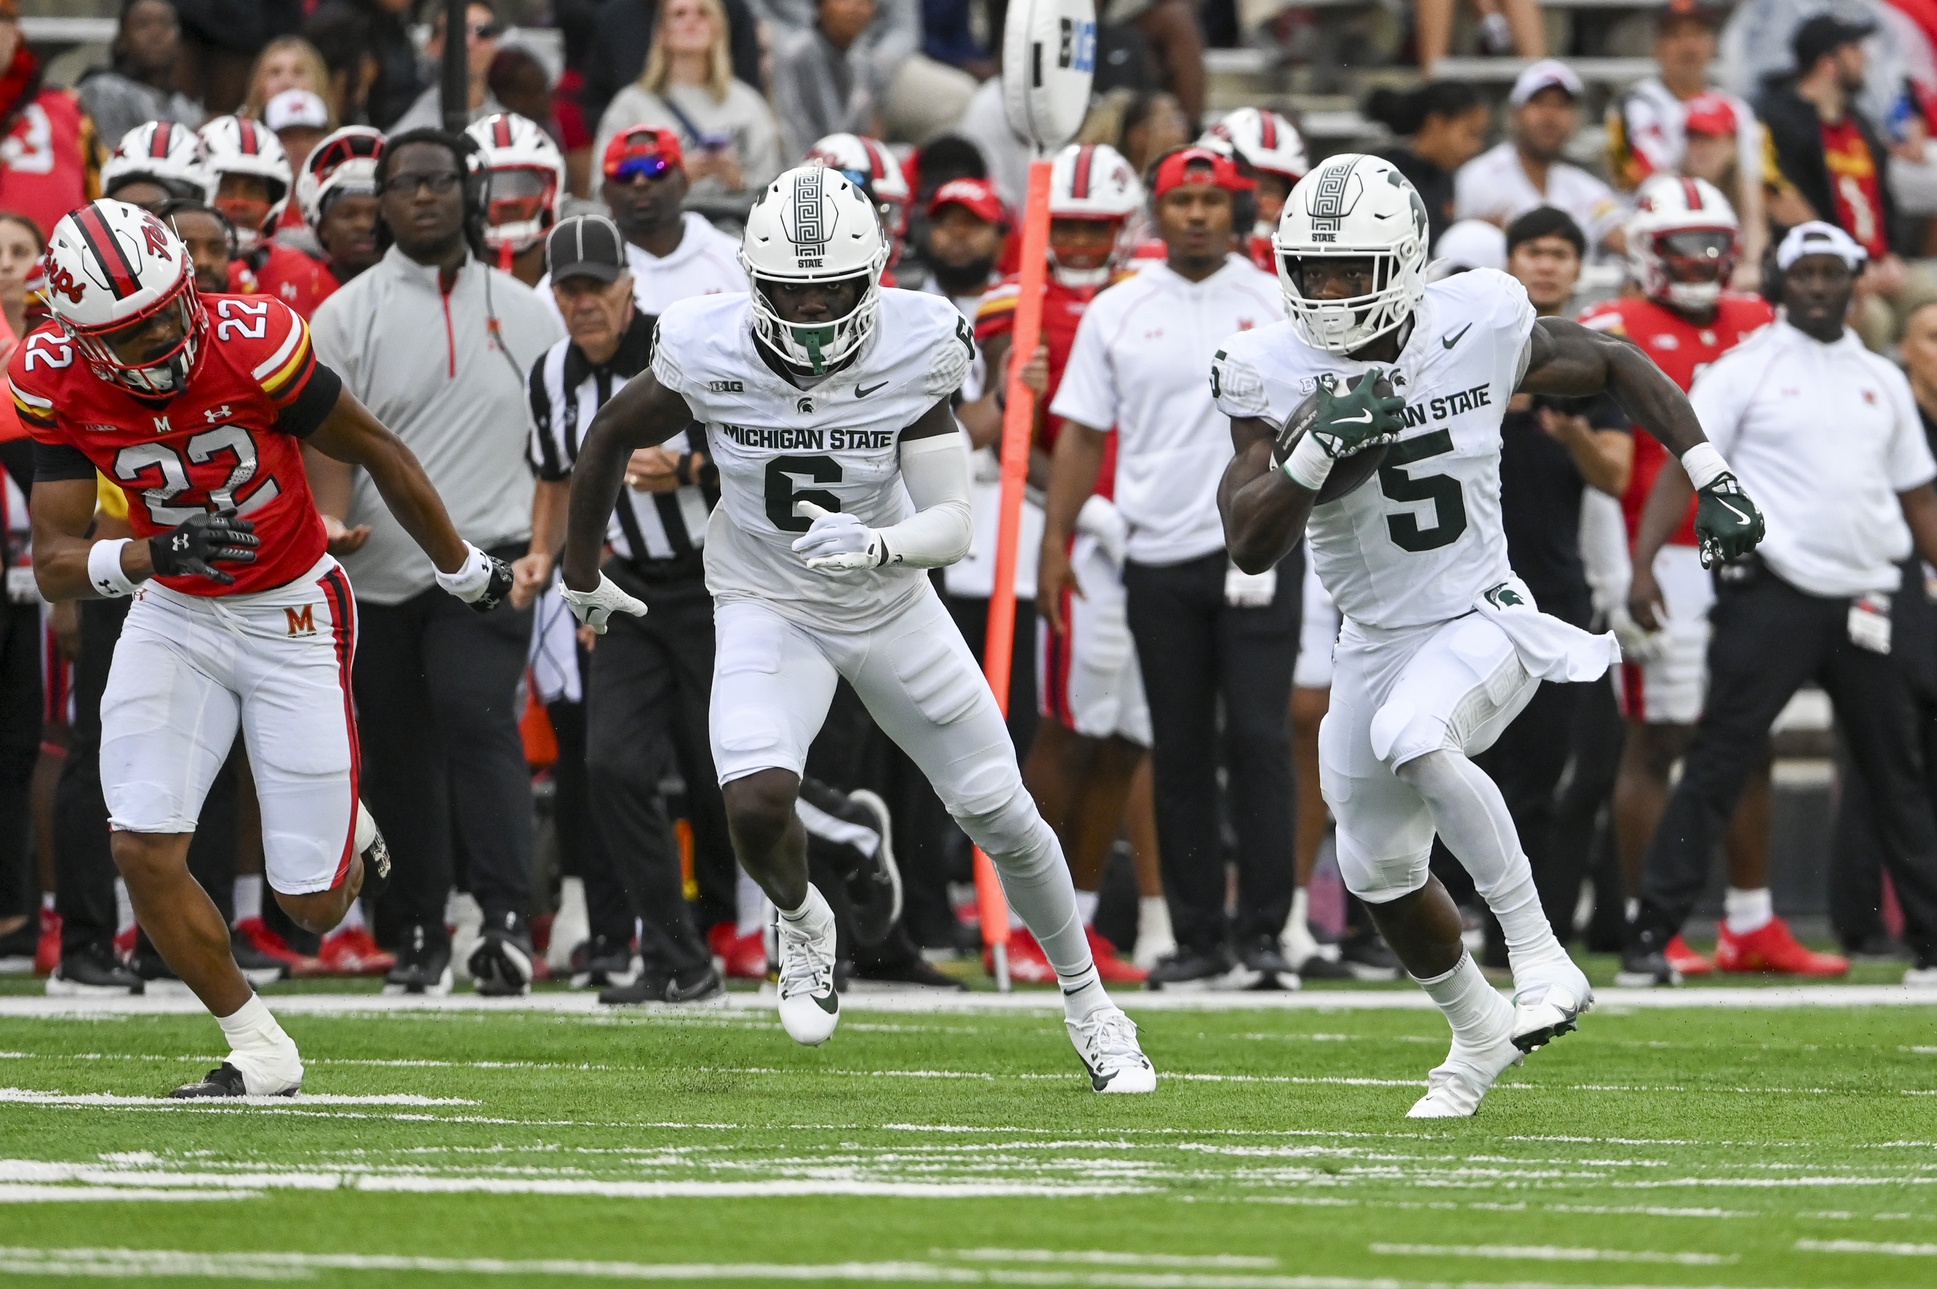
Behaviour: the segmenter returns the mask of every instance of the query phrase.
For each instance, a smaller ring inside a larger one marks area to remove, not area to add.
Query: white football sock
[[[238,875],[234,878],[233,897],[234,918],[237,924],[247,920],[261,918],[264,886],[264,877],[259,874]]]
[[[361,899],[351,901],[344,916],[332,933],[363,928],[367,925]]]
[[[959,824],[993,861],[1012,910],[1034,937],[1057,974],[1063,989],[1067,1013],[1078,1020],[1099,1005],[1108,1005],[1095,970],[1070,873],[1058,840],[1018,780],[1010,798],[991,812],[956,816]]]
[[[831,920],[833,916],[831,908],[823,896],[811,882],[807,886],[806,897],[801,905],[793,910],[779,910],[779,916],[787,921],[797,923],[818,924],[824,920]]]
[[[133,927],[136,921],[124,879],[117,876],[114,880],[114,889],[116,908],[116,932],[117,936]]]
[[[1321,947],[1308,926],[1309,900],[1308,891],[1302,887],[1295,890],[1290,913],[1280,937],[1281,947],[1288,961],[1295,967],[1301,966],[1312,958],[1322,956]]]
[[[1448,1019],[1456,1042],[1472,1047],[1488,1047],[1511,1029],[1514,1008],[1487,980],[1468,952],[1463,952],[1454,969],[1438,976],[1416,980]]]
[[[761,932],[771,919],[774,906],[756,882],[742,868],[736,867],[736,901],[737,907],[736,932],[740,937]]]
[[[296,1046],[260,998],[253,995],[242,1007],[228,1016],[216,1018],[232,1048],[228,1062],[244,1074],[244,1088],[251,1093],[273,1093],[301,1083],[303,1069]]]
[[[1409,761],[1395,773],[1423,795],[1438,833],[1474,881],[1475,887],[1501,925],[1516,980],[1524,968],[1568,959],[1541,907],[1529,864],[1501,793],[1490,777],[1462,753],[1441,749]]]
[[[57,902],[56,894],[53,891],[43,892],[41,906],[44,911],[55,911]]]
[[[1727,927],[1730,933],[1738,936],[1753,933],[1774,920],[1772,894],[1769,888],[1741,889],[1730,887],[1725,891],[1725,912]]]
[[[1139,897],[1138,926],[1138,940],[1140,944],[1147,939],[1167,943],[1174,943],[1174,935],[1169,917],[1166,897],[1160,895]]]
[[[1100,892],[1075,889],[1075,898],[1078,915],[1084,925],[1088,926],[1093,924],[1100,901]]]

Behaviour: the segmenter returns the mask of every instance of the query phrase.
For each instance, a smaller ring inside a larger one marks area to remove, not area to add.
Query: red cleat
[[[61,957],[61,935],[63,920],[59,913],[44,906],[40,912],[40,933],[35,956],[35,973],[40,976],[49,976],[59,965]]]
[[[113,947],[116,958],[123,962],[129,961],[132,957],[138,936],[138,926],[130,926],[125,929],[117,932],[113,940]]]
[[[740,936],[734,924],[723,922],[714,925],[707,933],[708,950],[722,962],[721,972],[728,978],[766,980],[768,973],[768,960],[764,934],[757,930]]]
[[[341,976],[385,975],[396,965],[396,955],[381,949],[365,926],[336,931],[324,939],[319,950],[318,958],[327,974]]]
[[[1012,926],[1007,947],[1007,964],[1011,983],[1040,984],[1057,983],[1056,973],[1033,936],[1025,928]],[[984,969],[993,977],[995,969],[992,948],[984,948]]]
[[[1096,931],[1093,926],[1085,926],[1086,935],[1099,976],[1103,982],[1113,984],[1143,984],[1147,978],[1148,972],[1119,957],[1114,944]]]
[[[1737,936],[1731,933],[1724,922],[1720,928],[1715,957],[1716,968],[1726,972],[1754,972],[1823,977],[1845,975],[1849,969],[1848,960],[1842,956],[1812,951],[1797,942],[1783,918],[1776,917],[1756,931]]]
[[[1670,965],[1684,977],[1711,973],[1715,969],[1710,960],[1687,945],[1683,938],[1677,933],[1665,946],[1664,955]]]
[[[247,918],[235,924],[234,931],[249,942],[259,953],[287,964],[293,975],[317,975],[323,970],[318,960],[294,951],[279,934],[269,929],[261,918]]]

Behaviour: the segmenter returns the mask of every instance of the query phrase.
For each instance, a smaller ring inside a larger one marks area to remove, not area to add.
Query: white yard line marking
[[[266,1192],[244,1189],[204,1191],[159,1189],[136,1187],[45,1185],[0,1183],[0,1204],[64,1202],[155,1202],[260,1199]]]
[[[1277,1257],[1221,1254],[1217,1255],[1185,1255],[1097,1250],[1081,1251],[1066,1251],[1035,1249],[976,1248],[955,1250],[931,1249],[931,1256],[967,1261],[1049,1263],[1185,1268],[1239,1269],[1270,1269],[1280,1265]]]
[[[541,1276],[636,1281],[883,1282],[1073,1286],[1085,1289],[1444,1289],[1443,1284],[1382,1278],[1270,1274],[1115,1271],[1111,1270],[966,1266],[923,1261],[810,1264],[768,1263],[650,1263],[577,1260],[409,1257],[365,1254],[201,1253],[177,1250],[0,1248],[0,1271],[45,1275],[276,1279],[304,1277],[321,1270],[439,1273],[478,1276]],[[1503,1284],[1464,1281],[1459,1289],[1575,1289],[1552,1283],[1519,1281]],[[1633,1286],[1604,1286],[1608,1289],[1638,1289]],[[1681,1289],[1675,1286],[1648,1286],[1652,1289]]]
[[[391,1093],[370,1095],[300,1094],[296,1097],[250,1096],[219,1099],[223,1104],[256,1107],[286,1107],[294,1104],[328,1106],[476,1106],[478,1102],[466,1099],[431,1097],[415,1094]],[[105,1093],[71,1094],[0,1086],[0,1103],[15,1103],[68,1106],[147,1107],[174,1107],[186,1105],[190,1102],[155,1096],[140,1096]]]
[[[542,991],[519,999],[484,998],[470,993],[442,997],[359,994],[277,994],[273,990],[264,997],[278,1014],[324,1016],[407,1012],[423,1014],[553,1014],[593,1023],[650,1024],[654,1023],[743,1024],[753,1016],[771,1025],[772,997],[755,992],[735,992],[703,1014],[678,1005],[647,1006],[621,1015],[601,1006],[589,992]],[[1605,1009],[1704,1009],[1747,1010],[1866,1006],[1937,1006],[1937,989],[1876,985],[1597,989],[1597,1003]],[[1276,1011],[1314,1012],[1435,1010],[1431,1000],[1418,990],[1309,990],[1294,992],[1228,991],[1138,994],[1130,1004],[1131,1012]],[[1061,1012],[1054,991],[943,993],[913,991],[849,994],[843,998],[844,1011],[920,1015],[952,1015],[998,1012]],[[122,996],[84,999],[17,996],[0,998],[0,1017],[36,1018],[158,1014],[205,1014],[198,1000],[186,993],[175,996]]]
[[[1374,1243],[1367,1246],[1372,1253],[1386,1255],[1483,1258],[1487,1259],[1580,1262],[1662,1263],[1698,1266],[1730,1265],[1739,1261],[1739,1255],[1692,1252],[1669,1252],[1617,1250],[1562,1246],[1449,1245]]]
[[[1876,1242],[1852,1240],[1828,1240],[1800,1239],[1792,1246],[1799,1251],[1838,1253],[1863,1253],[1921,1257],[1937,1257],[1937,1243]]]

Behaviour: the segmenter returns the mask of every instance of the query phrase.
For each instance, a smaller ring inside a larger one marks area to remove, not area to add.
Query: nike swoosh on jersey
[[[872,387],[862,386],[857,386],[855,393],[857,398],[864,398],[884,387],[891,382],[883,381]]]
[[[1456,346],[1457,344],[1470,329],[1472,324],[1471,323],[1450,337],[1442,337],[1442,343],[1445,349],[1449,350]]]

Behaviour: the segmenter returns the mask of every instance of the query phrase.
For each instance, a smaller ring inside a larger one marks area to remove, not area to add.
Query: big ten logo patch
[[[292,638],[315,636],[314,604],[306,604],[299,607],[285,607],[287,623],[287,635]]]
[[[710,380],[708,384],[710,391],[714,393],[735,393],[744,392],[743,382],[739,380]]]

